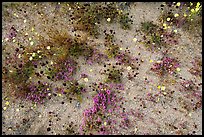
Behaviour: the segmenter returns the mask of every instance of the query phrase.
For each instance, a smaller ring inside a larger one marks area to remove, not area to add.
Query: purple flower
[[[106,90],[107,94],[110,95],[111,91],[110,90]]]

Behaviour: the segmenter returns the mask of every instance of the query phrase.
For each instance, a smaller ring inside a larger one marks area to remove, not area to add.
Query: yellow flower
[[[7,100],[5,104],[8,105],[9,105],[9,102]]]
[[[184,13],[184,17],[188,16],[186,15],[188,14]]]
[[[29,58],[30,62],[33,58],[31,57]]]
[[[174,16],[174,17],[178,17],[179,15],[177,12]]]
[[[170,21],[170,18],[168,16],[167,21]]]
[[[48,51],[50,48],[50,46],[47,46]]]
[[[165,95],[168,93],[164,92],[162,93]]]
[[[32,57],[35,57],[36,53],[32,53]]]
[[[160,89],[162,87],[160,85],[156,88]]]
[[[34,43],[32,40],[30,43],[31,47]]]
[[[180,6],[181,4],[179,1],[176,5],[176,6]]]
[[[198,8],[200,6],[200,2],[197,2],[196,8]]]
[[[129,66],[128,65],[127,70],[131,70],[131,67]]]
[[[193,9],[191,9],[192,14],[194,12],[196,11]]]
[[[167,29],[167,24],[164,23],[163,26],[164,28],[162,29]]]
[[[84,81],[87,82],[88,82],[88,78],[84,78]]]
[[[59,97],[63,96],[61,95],[63,94],[58,94]]]
[[[161,90],[165,90],[166,89],[164,85],[163,87],[162,85]]]
[[[150,63],[154,62],[152,61],[154,60],[150,59]]]
[[[179,72],[180,70],[180,68],[176,68],[176,71]]]
[[[177,33],[177,30],[175,28],[174,32]]]
[[[107,124],[107,122],[104,122],[105,127]]]
[[[137,40],[137,38],[133,38],[133,41],[136,42]]]

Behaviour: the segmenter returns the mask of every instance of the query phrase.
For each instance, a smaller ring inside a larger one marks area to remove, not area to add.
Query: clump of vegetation
[[[130,23],[134,22],[128,17],[128,14],[123,14],[125,15],[121,15],[119,19],[119,22],[122,28],[122,29],[126,30],[130,29]]]
[[[116,59],[117,63],[128,66],[132,66],[130,67],[135,68],[134,64],[132,62],[135,60],[129,56],[131,55],[129,55],[125,53],[120,52],[116,57]]]
[[[57,70],[57,73],[55,75],[55,80],[64,80],[66,81],[73,80],[72,76],[76,73],[77,67],[77,62],[70,58],[66,58],[68,59],[66,60],[62,63],[60,64],[56,64],[54,65],[55,69],[53,70]]]
[[[95,131],[97,135],[98,134],[107,134],[111,129],[112,125],[114,125],[115,121],[116,120],[111,120],[108,115],[109,114],[113,112],[117,105],[116,106],[117,99],[115,93],[101,83],[100,85],[99,83],[97,90],[98,90],[98,94],[94,96],[93,100],[94,104],[92,108],[86,109],[83,113],[83,120],[80,129],[81,134],[86,134],[92,131]]]
[[[75,96],[78,101],[81,102],[82,102],[82,93],[85,93],[86,92],[85,85],[83,84],[79,84],[77,81],[73,80],[74,81],[70,81],[66,82],[66,90],[65,88],[64,92],[69,99],[70,95]]]
[[[191,33],[197,31],[199,31],[202,24],[202,3],[198,2],[177,2],[173,3],[169,3],[165,5],[169,5],[170,6],[166,6],[164,11],[162,13],[160,20],[161,22],[166,24],[166,25],[171,27],[174,26],[175,26]],[[170,12],[173,11],[175,12]]]
[[[31,83],[27,88],[29,89],[27,93],[26,94],[26,100],[30,100],[36,103],[40,103],[43,104],[48,97],[48,94],[51,93],[51,85],[49,83],[43,82],[38,82],[37,84]]]
[[[141,25],[141,29],[144,33],[149,34],[153,33],[157,30],[158,26],[154,24],[153,23],[153,22],[148,21],[146,22],[142,22]]]
[[[114,43],[114,35],[112,34],[105,34],[105,41],[106,51],[105,51],[109,59],[110,58],[115,58],[119,53],[119,46],[118,45]]]
[[[25,63],[27,64],[22,65],[22,68],[17,68],[12,71],[14,72],[9,72],[8,75],[8,79],[14,83],[15,84],[25,83],[34,72],[34,67],[32,63],[30,62]]]
[[[91,35],[95,37],[96,37],[99,35],[98,24],[104,19],[110,22],[118,21],[121,25],[123,29],[129,29],[130,27],[130,23],[131,21],[127,15],[119,10],[116,5],[118,4],[114,3],[110,3],[108,4],[100,3],[70,3],[70,5],[73,10],[73,17],[76,21],[75,23],[75,27],[80,30],[80,29],[86,31]]]
[[[107,79],[105,81],[108,83],[121,83],[122,79],[122,77],[121,79],[122,75],[120,71],[121,70],[119,70],[115,68],[110,68],[109,72],[108,70],[107,73]]]
[[[169,32],[164,30],[167,28],[160,27],[154,24],[152,23],[154,22],[145,22],[141,23],[141,29],[144,33],[145,34],[144,38],[144,42],[142,42],[147,48],[149,50],[153,52],[156,51],[158,51],[163,48],[168,48],[169,45],[173,45],[178,44],[178,35],[176,35],[173,31]]]
[[[181,85],[180,91],[183,93],[186,98],[190,98],[194,105],[193,104],[193,109],[196,110],[200,108],[202,108],[202,90],[199,90],[199,87],[191,80],[187,80],[183,81],[180,83]]]
[[[107,60],[108,59],[107,55],[104,54],[99,52],[98,50],[94,49],[92,54],[89,54],[85,59],[88,64],[91,65],[95,62],[101,64],[103,63],[103,60]]]
[[[150,69],[158,75],[161,76],[165,76],[169,74],[171,75],[175,73],[177,68],[179,67],[179,63],[176,59],[168,57],[163,57],[161,61],[154,63],[152,68]]]
[[[194,61],[192,62],[193,66],[189,71],[190,73],[196,76],[198,76],[202,77],[202,60],[200,58],[196,57]]]

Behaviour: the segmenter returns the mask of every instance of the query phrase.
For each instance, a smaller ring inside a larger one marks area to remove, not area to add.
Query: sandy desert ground
[[[84,134],[143,135],[186,135],[190,134],[197,135],[202,135],[202,18],[201,13],[203,4],[198,2],[174,3],[148,2],[118,3],[45,3],[14,3],[4,2],[2,6],[2,135],[53,135]]]

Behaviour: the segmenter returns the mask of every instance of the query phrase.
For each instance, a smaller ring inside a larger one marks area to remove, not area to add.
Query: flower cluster
[[[94,48],[92,56],[88,57],[86,60],[86,62],[90,65],[91,65],[96,62],[96,63],[100,63],[98,64],[102,63],[103,59],[107,60],[109,58],[107,56],[101,53],[100,53],[95,49]]]
[[[56,75],[55,79],[58,80],[63,80],[68,81],[73,80],[72,76],[75,72],[77,68],[77,64],[74,60],[70,59],[68,59],[61,65],[59,66],[61,66],[60,70],[56,73]]]
[[[202,60],[197,57],[198,58],[194,58],[196,59],[192,62],[193,66],[189,71],[190,73],[196,76],[200,76],[201,78],[202,74]]]
[[[116,55],[116,59],[117,63],[124,65],[128,65],[132,67],[132,61],[136,60],[134,59],[133,59],[128,55],[124,53],[119,53],[121,54]]]
[[[13,25],[10,29],[10,31],[8,35],[8,39],[10,40],[16,37],[17,33],[17,31],[14,27]]]
[[[49,93],[51,93],[51,88],[50,90],[51,85],[45,82],[41,83],[41,82],[37,84],[31,83],[28,87],[29,91],[30,92],[26,93],[26,100],[30,100],[36,103],[44,104],[42,103],[44,103],[46,98],[47,98]]]
[[[191,98],[194,102],[195,106],[195,109],[202,107],[202,90],[199,90],[199,87],[191,80],[186,80],[184,81],[183,81],[180,83],[182,87],[180,89],[181,92],[185,94],[183,95],[187,97],[187,98]]]
[[[111,125],[112,121],[108,118],[108,114],[112,113],[115,109],[117,100],[116,95],[112,90],[108,89],[110,88],[106,89],[108,85],[99,84],[98,94],[93,97],[93,103],[94,103],[93,107],[90,108],[85,110],[83,114],[83,121],[81,126],[80,128],[82,133],[82,130],[90,130],[94,128],[96,129],[100,129],[99,133],[102,134],[106,134],[108,131],[107,127]]]
[[[154,63],[152,68],[151,69],[152,71],[161,76],[165,76],[163,75],[168,74],[172,75],[179,66],[179,64],[177,60],[169,57],[164,57],[161,61]]]

